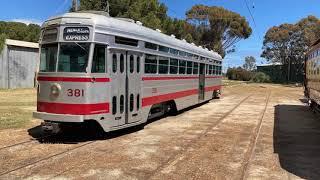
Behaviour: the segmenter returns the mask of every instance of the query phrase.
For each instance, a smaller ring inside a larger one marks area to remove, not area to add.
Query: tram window
[[[176,59],[171,58],[170,61],[170,74],[177,74],[178,72],[178,60]]]
[[[169,64],[169,58],[159,56],[159,74],[168,74]]]
[[[134,96],[132,93],[130,96],[130,112],[132,112],[134,108]]]
[[[116,96],[113,96],[112,101],[112,113],[113,115],[117,113],[117,100]]]
[[[136,99],[137,105],[136,103],[137,108],[136,106],[137,110],[138,111],[140,107],[140,96],[141,95],[137,94]]]
[[[197,55],[193,55],[193,58],[197,60],[199,59],[199,56]]]
[[[170,53],[173,54],[178,55],[178,53],[179,51],[175,49],[171,48],[170,49]]]
[[[212,75],[213,71],[213,65],[209,65],[209,75]]]
[[[123,73],[124,71],[124,63],[125,63],[124,59],[124,55],[122,53],[120,56],[120,72]]]
[[[137,65],[137,73],[140,73],[140,58],[141,57],[137,56],[136,67]]]
[[[199,64],[197,62],[193,62],[193,74],[198,74],[198,68]]]
[[[101,45],[97,45],[96,43],[94,50],[94,52],[92,64],[92,71],[90,72],[95,73],[105,73],[105,55],[106,57],[105,50],[105,46]]]
[[[129,61],[130,65],[130,73],[133,73],[134,71],[134,56],[132,55],[130,55],[130,63]]]
[[[149,49],[156,50],[158,49],[158,45],[156,44],[151,43],[147,42],[145,42],[145,48]]]
[[[114,74],[117,70],[117,55],[115,54],[113,54],[112,66],[113,72]]]
[[[124,111],[124,95],[121,95],[120,98],[120,113],[122,114]]]
[[[42,45],[41,48],[40,65],[40,72],[52,72],[56,71],[57,52],[58,46],[57,44],[56,44],[50,44],[46,45]]]
[[[179,51],[179,55],[182,56],[186,56],[187,53],[183,51]]]
[[[192,63],[193,62],[189,61],[187,63],[187,74],[192,74]]]
[[[179,60],[179,74],[185,74],[186,68],[186,61],[182,60]]]
[[[213,73],[212,71],[213,75],[216,75],[216,67],[217,66],[213,65]]]
[[[189,53],[187,53],[187,56],[190,58],[194,57],[193,56],[193,54]]]
[[[206,64],[206,74],[209,74],[209,66],[210,65]]]
[[[145,73],[147,73],[156,74],[157,72],[157,60],[155,55],[149,55],[147,54],[145,58]]]
[[[164,46],[159,45],[159,51],[168,53],[169,52],[169,48]]]
[[[132,46],[138,46],[138,40],[128,38],[116,36],[115,38],[115,42],[116,44],[120,44]]]
[[[90,43],[61,43],[60,46],[59,54],[58,71],[61,72],[85,72],[87,71],[88,59],[89,55]]]

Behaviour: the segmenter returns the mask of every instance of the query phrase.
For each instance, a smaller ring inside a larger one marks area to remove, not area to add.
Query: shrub
[[[255,73],[255,74],[252,79],[253,82],[260,83],[265,83],[270,82],[270,77],[264,73],[262,72],[259,72]]]
[[[229,78],[227,79],[233,80],[248,81],[252,79],[253,75],[254,74],[250,71],[248,71],[240,67],[236,68],[230,68],[227,70],[227,74],[225,75]]]

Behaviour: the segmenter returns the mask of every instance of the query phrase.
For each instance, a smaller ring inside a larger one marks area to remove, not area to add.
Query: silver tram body
[[[88,121],[97,121],[106,132],[145,123],[148,119],[162,115],[173,110],[180,110],[212,99],[221,89],[221,56],[216,53],[164,34],[157,30],[153,30],[145,27],[139,22],[114,18],[92,13],[69,13],[50,19],[43,24],[40,42],[41,47],[40,58],[40,68],[37,79],[38,80],[37,111],[33,113],[35,118],[42,119],[46,122],[59,123],[82,123]]]

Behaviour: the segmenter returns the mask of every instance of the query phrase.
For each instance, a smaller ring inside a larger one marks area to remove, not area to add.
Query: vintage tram
[[[308,104],[314,109],[319,111],[320,109],[320,58],[320,39],[319,39],[310,47],[306,55],[305,64],[305,69],[304,92],[305,96],[308,100]]]
[[[164,114],[176,111],[207,101],[220,94],[221,89],[222,59],[220,55],[214,52],[176,38],[174,35],[169,36],[164,34],[159,30],[155,30],[145,27],[138,21],[120,18],[113,18],[99,12],[79,12],[75,13],[69,13],[50,19],[43,23],[40,40],[40,65],[37,77],[38,84],[37,91],[37,111],[33,113],[34,117],[44,120],[43,127],[47,130],[53,130],[66,123],[73,124],[94,121],[98,123],[105,132],[116,130],[145,123],[148,119],[160,116]]]

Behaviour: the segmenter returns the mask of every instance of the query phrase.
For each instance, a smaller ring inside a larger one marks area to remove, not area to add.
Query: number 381
[[[70,97],[83,97],[84,95],[84,90],[82,89],[68,89],[67,91],[67,95]]]

